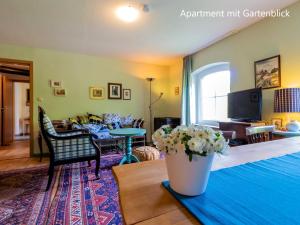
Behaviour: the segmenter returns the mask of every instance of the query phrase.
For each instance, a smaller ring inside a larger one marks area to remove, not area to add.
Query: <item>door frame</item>
[[[5,63],[11,63],[27,65],[29,66],[29,74],[30,92],[30,104],[29,108],[30,114],[30,156],[31,158],[34,154],[33,149],[34,151],[34,129],[33,118],[34,106],[33,102],[34,102],[33,96],[34,98],[33,92],[34,94],[33,87],[33,61],[21,60],[14,59],[0,58],[0,62]]]
[[[13,113],[14,117],[13,124],[13,129],[14,139],[15,137],[15,96],[14,98],[15,94],[15,88],[14,84],[17,83],[28,83],[29,85],[30,86],[30,81],[31,80],[27,79],[26,80],[21,78],[21,79],[17,77],[13,77],[9,79],[12,80],[13,84]],[[29,88],[30,91],[30,87]],[[30,108],[30,105],[29,106]],[[15,142],[15,139],[14,140]]]

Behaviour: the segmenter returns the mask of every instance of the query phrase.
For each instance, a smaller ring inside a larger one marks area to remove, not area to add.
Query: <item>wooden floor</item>
[[[0,146],[0,160],[12,159],[27,158],[30,156],[29,143],[29,141],[27,140],[25,141],[16,141],[11,144],[12,145],[6,146]]]
[[[8,171],[12,170],[29,168],[48,165],[49,162],[48,158],[43,158],[42,162],[39,161],[39,158],[30,158],[29,147],[29,141],[15,141],[12,145],[8,146],[0,147],[0,171]]]

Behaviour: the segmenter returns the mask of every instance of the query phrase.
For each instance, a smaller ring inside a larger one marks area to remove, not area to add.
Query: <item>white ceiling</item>
[[[1,0],[0,7],[0,43],[21,45],[26,46],[61,50],[101,56],[118,57],[133,61],[161,64],[171,64],[176,57],[192,53],[223,37],[230,32],[239,30],[257,21],[257,18],[229,18],[209,19],[199,18],[186,20],[180,16],[181,10],[213,10],[258,9],[263,10],[286,7],[298,0],[177,0],[141,0],[136,2],[149,4],[150,12],[141,16],[140,20],[130,24],[123,23],[115,17],[114,10],[117,6],[128,1],[116,0]]]

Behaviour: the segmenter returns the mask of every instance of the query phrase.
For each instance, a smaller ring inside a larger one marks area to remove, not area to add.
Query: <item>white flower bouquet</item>
[[[154,144],[160,151],[164,151],[169,154],[176,153],[179,151],[184,151],[189,157],[189,161],[192,161],[193,155],[207,156],[213,153],[218,153],[223,154],[228,148],[228,143],[223,136],[221,131],[216,131],[208,127],[195,125],[187,126],[179,126],[173,129],[168,125],[164,125],[153,134],[152,139]]]

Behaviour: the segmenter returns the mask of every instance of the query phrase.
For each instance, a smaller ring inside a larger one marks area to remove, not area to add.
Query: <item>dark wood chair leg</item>
[[[48,178],[48,182],[47,186],[46,191],[48,191],[51,185],[52,179],[53,179],[54,169],[54,165],[51,163],[50,162],[48,173],[49,177]]]
[[[91,162],[92,161],[88,160],[88,166],[91,167]]]
[[[95,174],[97,180],[99,177],[100,162],[100,157],[97,157],[96,161],[96,165]]]
[[[40,163],[42,160],[43,155],[42,142],[42,136],[40,132],[38,138],[38,143],[40,151]]]

